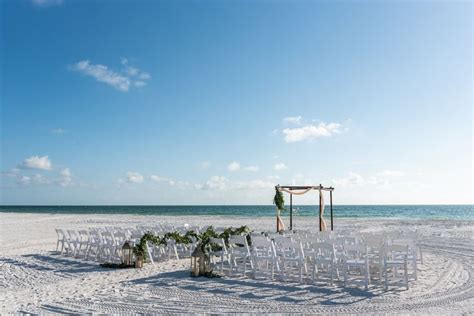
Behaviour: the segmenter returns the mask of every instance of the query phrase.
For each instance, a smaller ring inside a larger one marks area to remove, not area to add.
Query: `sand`
[[[148,224],[162,222],[185,224],[212,224],[216,226],[238,226],[246,224],[255,229],[273,229],[276,221],[272,218],[227,218],[216,216],[199,217],[185,216],[77,215],[23,214],[1,213],[0,270],[0,313],[93,313],[120,314],[231,313],[235,312],[285,314],[293,313],[358,314],[410,314],[459,315],[474,314],[473,264],[474,260],[474,222],[431,220],[336,220],[336,230],[375,231],[399,228],[416,228],[421,235],[425,263],[419,267],[418,280],[410,282],[410,290],[395,286],[386,291],[380,286],[370,288],[367,292],[363,289],[308,285],[278,281],[257,281],[249,278],[229,277],[210,279],[189,277],[189,259],[177,260],[146,265],[143,269],[110,270],[101,268],[95,263],[54,254],[56,239],[54,228],[84,228],[96,226]],[[317,220],[297,217],[294,224],[297,229],[317,228]]]

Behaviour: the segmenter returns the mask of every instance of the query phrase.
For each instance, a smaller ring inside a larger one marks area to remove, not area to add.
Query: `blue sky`
[[[472,203],[473,193],[472,149],[473,55],[472,2],[460,2],[204,1],[140,1],[6,0],[1,2],[1,187],[0,204],[271,204],[274,184],[322,184],[335,186],[335,202],[341,204]],[[316,195],[298,198],[298,203],[313,203]]]

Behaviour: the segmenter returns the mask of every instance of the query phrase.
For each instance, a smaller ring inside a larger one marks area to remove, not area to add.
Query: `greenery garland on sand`
[[[193,241],[192,238],[198,240],[203,252],[207,252],[208,248],[212,248],[212,250],[217,250],[219,246],[210,243],[210,238],[222,238],[228,246],[229,237],[235,235],[246,235],[248,241],[250,242],[250,234],[251,230],[246,226],[242,226],[238,228],[228,227],[221,233],[219,235],[211,225],[205,231],[199,234],[192,230],[188,231],[183,235],[176,231],[167,233],[162,237],[157,236],[150,232],[145,233],[137,244],[134,246],[133,251],[136,257],[141,257],[144,261],[147,257],[146,246],[148,242],[158,246],[161,245],[166,246],[168,240],[173,240],[178,244],[190,245]]]
[[[282,192],[279,191],[278,188],[275,188],[275,195],[273,201],[273,202],[279,211],[281,211],[285,210],[284,201],[284,197],[282,193]]]

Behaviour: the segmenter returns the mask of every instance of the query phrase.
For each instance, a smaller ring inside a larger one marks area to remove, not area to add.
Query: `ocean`
[[[68,206],[0,206],[0,212],[62,214],[124,214],[147,215],[208,215],[231,216],[253,216],[257,217],[266,216],[275,216],[275,208],[271,205],[240,205],[179,206]],[[380,218],[403,219],[431,219],[474,220],[473,205],[334,205],[333,210],[334,218]],[[294,216],[315,216],[319,213],[317,205],[299,205],[293,207],[293,211]],[[325,217],[329,217],[330,211],[329,205],[326,205],[325,212]],[[289,216],[288,206],[286,211],[282,212],[283,217]]]

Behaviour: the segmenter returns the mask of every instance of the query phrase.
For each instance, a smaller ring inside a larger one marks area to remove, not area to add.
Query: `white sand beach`
[[[131,225],[163,222],[223,226],[234,226],[247,225],[257,230],[274,229],[274,218],[228,218],[216,216],[168,216],[19,214],[3,213],[1,217],[0,268],[0,313],[89,313],[124,314],[215,313],[261,313],[284,314],[288,313],[361,314],[408,314],[465,315],[474,313],[473,262],[474,257],[473,240],[474,221],[416,220],[336,220],[336,229],[367,231],[389,230],[401,227],[416,228],[421,236],[425,264],[419,266],[418,280],[410,282],[410,289],[392,288],[385,292],[380,286],[368,289],[321,286],[279,281],[265,281],[239,277],[207,278],[190,278],[189,273],[189,259],[175,260],[154,264],[146,264],[143,269],[113,270],[102,268],[96,263],[55,254],[56,239],[55,228],[84,228],[108,225]],[[316,228],[317,220],[299,217],[295,219],[295,229]]]

